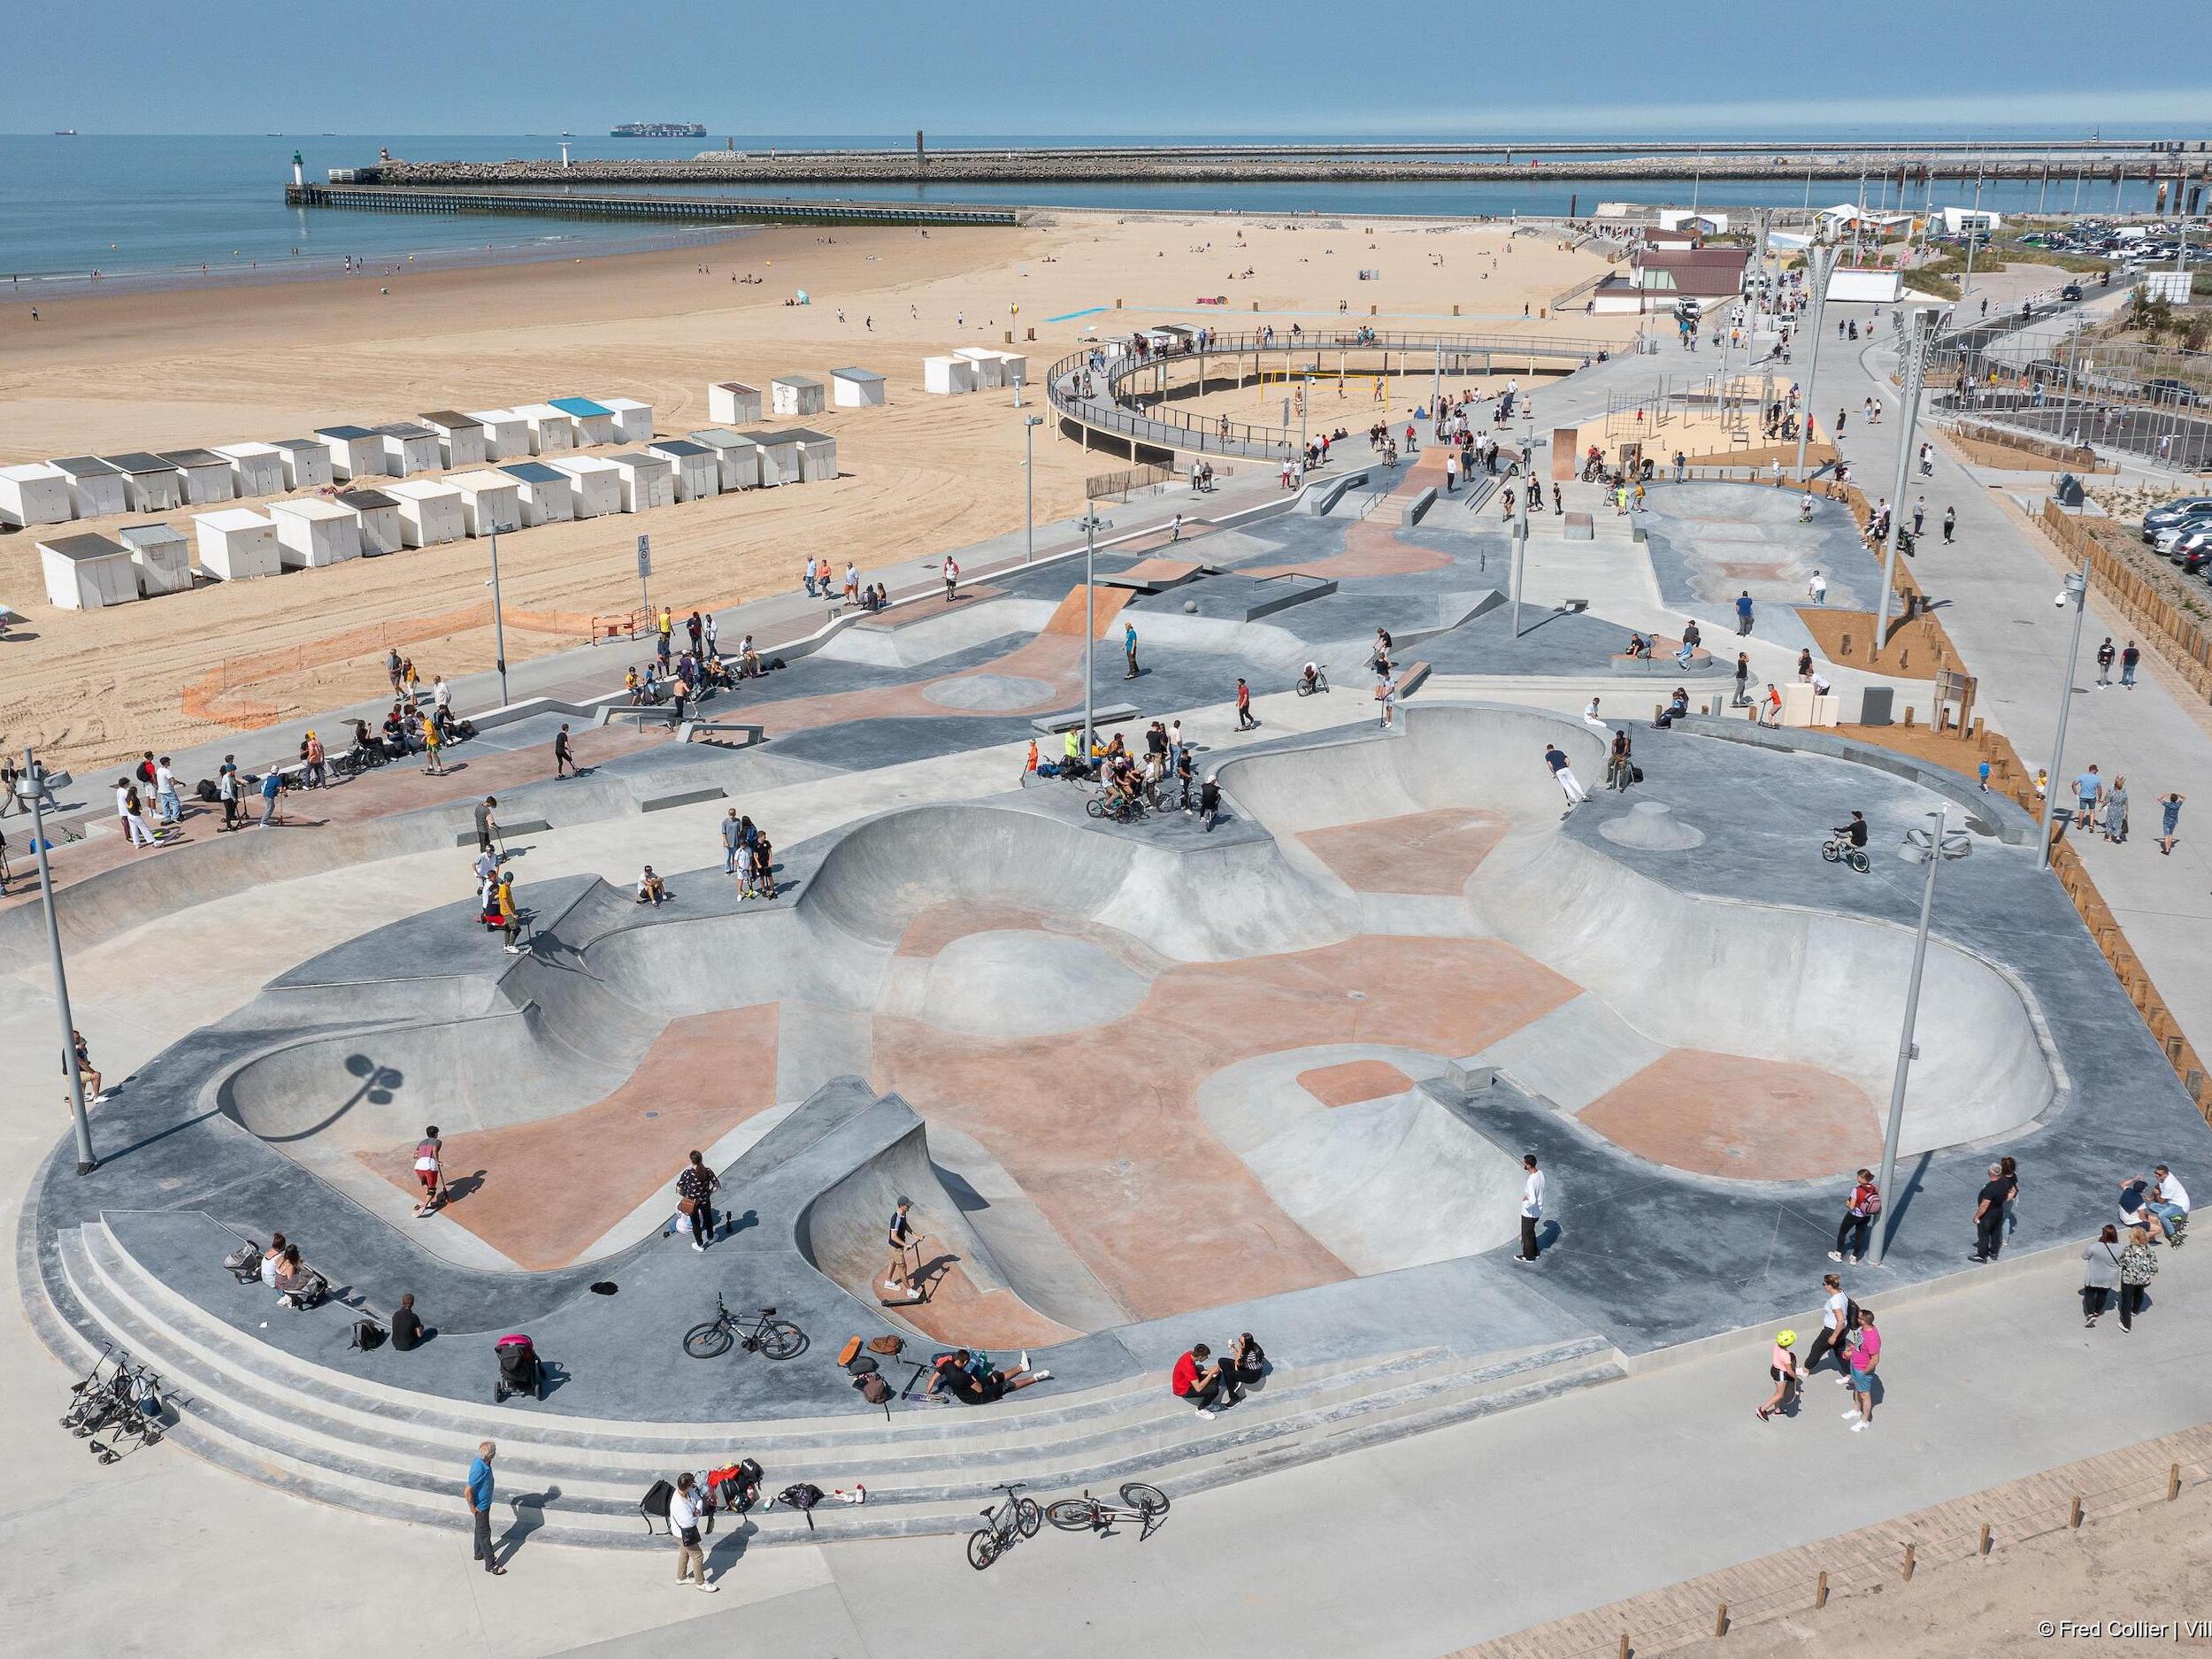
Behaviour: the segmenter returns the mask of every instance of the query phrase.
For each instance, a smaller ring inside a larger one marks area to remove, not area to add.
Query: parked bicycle
[[[747,1352],[760,1352],[772,1360],[787,1360],[804,1351],[809,1339],[794,1323],[776,1317],[776,1308],[764,1308],[750,1315],[741,1316],[727,1309],[718,1293],[716,1317],[692,1328],[683,1339],[683,1350],[691,1357],[703,1359],[717,1357],[729,1351],[734,1342]]]
[[[1119,1486],[1120,1505],[1112,1504],[1085,1491],[1080,1497],[1056,1500],[1046,1507],[1046,1516],[1056,1528],[1065,1531],[1088,1531],[1110,1536],[1117,1525],[1133,1522],[1141,1525],[1140,1540],[1146,1539],[1161,1525],[1171,1505],[1168,1497],[1158,1488],[1144,1482],[1125,1482]]]
[[[1018,1496],[1021,1483],[1000,1483],[997,1488],[1007,1495],[997,1506],[987,1506],[981,1512],[987,1525],[971,1534],[966,1547],[970,1564],[979,1571],[985,1570],[1021,1539],[1034,1537],[1041,1528],[1043,1512],[1033,1500]]]
[[[1302,696],[1328,692],[1330,688],[1325,663],[1314,663],[1307,665],[1307,669],[1302,672],[1294,687],[1296,695]]]

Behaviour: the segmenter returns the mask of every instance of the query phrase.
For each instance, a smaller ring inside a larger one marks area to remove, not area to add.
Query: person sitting
[[[2183,1244],[2190,1208],[2189,1194],[2180,1179],[2163,1164],[2156,1166],[2154,1172],[2154,1184],[2143,1207],[2163,1225],[2167,1241],[2176,1246]]]
[[[1609,786],[1619,791],[1625,791],[1632,780],[1633,770],[1632,758],[1632,748],[1626,728],[1615,729],[1609,754],[1606,780]]]
[[[1670,728],[1674,722],[1688,713],[1688,699],[1686,688],[1678,686],[1674,691],[1667,707],[1654,718],[1654,726],[1662,729]]]
[[[414,1296],[407,1293],[401,1297],[399,1305],[390,1320],[392,1346],[396,1351],[410,1351],[419,1346],[424,1337],[423,1325],[414,1308]]]
[[[649,663],[644,669],[638,698],[640,703],[645,705],[657,705],[662,700],[662,692],[655,665]]]
[[[963,1348],[936,1359],[930,1381],[924,1391],[925,1396],[946,1396],[964,1405],[979,1405],[995,1402],[1005,1394],[1050,1379],[1049,1371],[1031,1368],[1028,1354],[1024,1350],[1019,1366],[1012,1372],[975,1368],[972,1351]]]
[[[2166,1242],[2168,1233],[2165,1223],[2149,1206],[2149,1184],[2141,1177],[2131,1177],[2122,1184],[2119,1202],[2119,1225],[2123,1230],[2141,1229],[2146,1231],[2152,1243]]]
[[[304,1310],[320,1300],[326,1285],[319,1272],[303,1266],[296,1246],[288,1245],[279,1261],[272,1284],[281,1303],[296,1310]]]
[[[1238,1337],[1224,1363],[1240,1392],[1262,1379],[1267,1369],[1268,1362],[1263,1348],[1251,1333],[1243,1333]]]
[[[1170,1388],[1179,1397],[1193,1403],[1199,1417],[1210,1419],[1240,1399],[1243,1390],[1233,1374],[1221,1363],[1212,1362],[1211,1350],[1207,1344],[1198,1343],[1180,1356],[1172,1368]]]
[[[760,659],[755,646],[753,636],[749,633],[742,637],[738,653],[742,678],[757,677],[763,671]]]
[[[284,1256],[289,1247],[284,1234],[276,1233],[272,1235],[269,1246],[263,1254],[261,1263],[261,1281],[272,1288],[275,1287],[278,1273]]]
[[[1624,649],[1624,655],[1632,659],[1645,658],[1650,655],[1650,644],[1648,640],[1638,631],[1632,630],[1631,637]]]
[[[666,896],[664,879],[654,872],[652,866],[646,864],[636,884],[635,902],[641,904],[649,902],[657,907],[664,902]]]
[[[1862,811],[1854,810],[1849,824],[1833,827],[1834,833],[1845,839],[1854,849],[1863,849],[1869,841],[1869,826]]]
[[[1701,634],[1694,619],[1687,619],[1685,624],[1679,648],[1676,655],[1678,664],[1686,669],[1689,667],[1701,643]]]
[[[381,723],[384,746],[388,757],[393,759],[402,758],[411,752],[411,738],[408,723],[402,715],[399,705],[396,703]]]

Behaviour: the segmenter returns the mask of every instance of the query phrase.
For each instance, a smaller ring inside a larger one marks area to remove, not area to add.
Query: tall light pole
[[[2051,765],[2046,787],[2039,868],[2048,869],[2055,807],[2062,784],[2063,749],[2073,688],[2071,684],[2077,664],[2086,607],[2085,601],[2091,566],[2085,556],[2078,571],[2068,576],[2057,602],[2062,605],[2070,603],[2075,611],[2069,648],[2063,665]]]
[[[504,708],[509,703],[508,674],[503,643],[503,608],[502,599],[498,556],[498,535],[503,532],[511,533],[516,528],[514,525],[494,522],[489,530],[490,585],[493,594],[495,664],[500,684],[500,705]]]
[[[1975,251],[1981,227],[1978,213],[1978,205],[1983,181],[1978,167],[1971,211],[1967,226],[1967,260],[1961,285],[1960,303],[1963,303],[1970,291]]]
[[[1095,531],[1111,527],[1110,522],[1098,518],[1094,507],[1087,505],[1082,525],[1086,536],[1085,628],[1082,652],[1085,703],[1081,759],[1086,768],[1090,765],[1094,741],[1094,570]]]
[[[1910,1063],[1917,1056],[1915,1031],[1929,938],[1937,868],[1944,861],[1962,858],[1970,852],[1970,839],[1965,831],[1947,829],[1947,807],[1939,807],[1930,815],[1930,827],[1908,830],[1899,856],[1924,864],[1926,872],[1908,987],[1877,1191],[1883,1194],[1884,1220],[1875,1238],[1869,1265],[1881,1266],[1901,1207],[1891,1190],[1900,1143]]]
[[[27,746],[22,773],[14,785],[18,799],[28,806],[32,818],[32,836],[39,877],[60,1027],[63,1071],[69,1085],[77,1154],[77,1173],[82,1176],[97,1167],[92,1146],[81,1073],[76,1054],[73,1021],[60,944],[54,893],[42,819],[43,808],[52,801],[52,790],[72,781],[67,772],[47,772]]]
[[[1043,417],[1033,415],[1025,419],[1026,510],[1026,537],[1025,558],[1025,565],[1033,561],[1033,539],[1034,511],[1033,503],[1033,440],[1035,429],[1043,424]]]
[[[1813,382],[1823,332],[1825,296],[1839,251],[1838,248],[1817,237],[1807,249],[1808,269],[1813,289],[1810,324],[1811,343],[1802,398],[1795,471],[1801,487],[1807,477],[1807,447],[1813,415]]]
[[[1870,663],[1880,660],[1893,580],[1898,541],[1903,517],[1902,493],[1909,484],[1918,408],[1927,354],[1939,320],[1939,313],[1932,307],[1916,307],[1908,324],[1902,394],[1904,419],[1886,540],[1884,575],[1870,649]]]

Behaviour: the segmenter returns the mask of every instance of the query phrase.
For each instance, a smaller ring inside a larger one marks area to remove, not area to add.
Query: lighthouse
[[[296,150],[292,162],[292,178],[293,185],[296,189],[303,188],[303,159],[301,152]]]

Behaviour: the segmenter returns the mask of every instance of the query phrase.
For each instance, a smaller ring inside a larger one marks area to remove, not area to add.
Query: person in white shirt
[[[1600,714],[1600,697],[1593,696],[1583,712],[1582,718],[1585,723],[1599,732],[1610,735],[1610,728]]]
[[[1540,1253],[1537,1235],[1542,1210],[1546,1183],[1536,1154],[1525,1155],[1523,1164],[1525,1174],[1524,1195],[1520,1207],[1520,1248],[1514,1258],[1517,1262],[1533,1263]]]
[[[702,1505],[695,1475],[687,1471],[679,1475],[669,1505],[669,1523],[678,1547],[678,1585],[694,1581],[699,1591],[718,1592],[719,1585],[710,1582],[706,1575],[701,1523]]]
[[[162,822],[168,825],[180,824],[181,818],[180,802],[177,793],[175,780],[168,757],[160,757],[156,769],[156,793]]]
[[[1850,1300],[1842,1288],[1840,1277],[1833,1273],[1824,1275],[1823,1285],[1826,1294],[1822,1310],[1822,1327],[1804,1366],[1803,1376],[1809,1380],[1824,1356],[1832,1352],[1836,1356],[1839,1372],[1839,1382],[1847,1385],[1849,1378],[1845,1340],[1848,1327]]]
[[[1816,497],[1808,490],[1801,498],[1800,506],[1800,523],[1809,522],[1812,517],[1816,507]]]
[[[156,844],[157,837],[146,823],[140,810],[136,810],[131,787],[127,780],[119,779],[115,792],[116,810],[130,844],[150,846]]]
[[[434,706],[436,710],[442,711],[449,709],[452,693],[441,675],[434,680]]]
[[[1824,597],[1829,587],[1827,581],[1818,570],[1815,570],[1812,573],[1808,588],[1809,596],[1816,606],[1824,605]]]
[[[716,617],[709,613],[704,621],[704,639],[706,654],[710,658],[718,659],[718,627]]]
[[[2154,1169],[2154,1182],[2145,1208],[2164,1223],[2167,1241],[2176,1247],[2182,1243],[2191,1206],[2189,1195],[2179,1178],[2162,1164]]]

